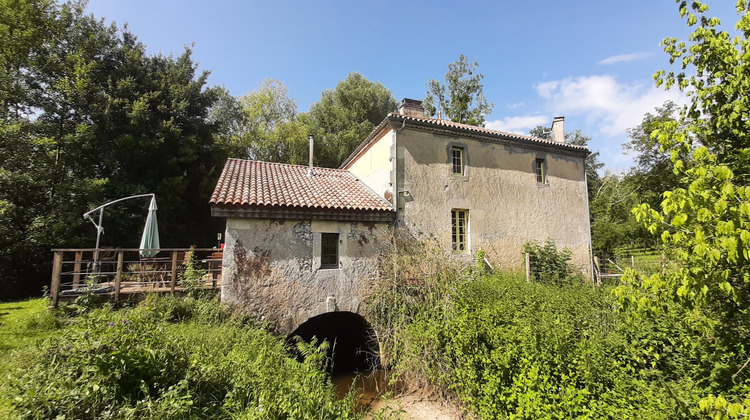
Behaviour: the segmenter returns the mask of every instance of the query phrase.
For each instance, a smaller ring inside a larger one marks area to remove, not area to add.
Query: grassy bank
[[[618,309],[615,299],[607,288],[594,288],[582,282],[565,285],[526,283],[524,276],[510,273],[487,275],[447,268],[418,287],[411,287],[395,281],[380,288],[372,300],[373,316],[380,330],[388,331],[384,345],[391,357],[390,361],[396,372],[414,383],[429,384],[455,396],[466,411],[480,418],[627,418],[636,416],[646,419],[699,417],[697,402],[704,391],[695,379],[699,374],[691,369],[701,355],[693,340],[700,335],[678,317],[665,314],[657,321],[633,318]]]
[[[216,300],[177,299],[166,297],[154,297],[134,308],[115,309],[107,307],[68,317],[61,312],[53,314],[45,310],[45,303],[40,300],[3,305],[0,331],[6,339],[0,350],[2,376],[0,380],[1,418],[176,418],[357,418],[352,398],[338,400],[323,368],[325,355],[313,347],[304,348],[308,358],[301,363],[289,357],[282,339],[272,335],[219,305]]]

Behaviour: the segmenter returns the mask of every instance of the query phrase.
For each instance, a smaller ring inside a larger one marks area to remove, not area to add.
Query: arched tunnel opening
[[[319,344],[326,340],[330,343],[327,356],[329,357],[328,372],[333,376],[351,373],[364,372],[380,368],[380,359],[378,342],[374,331],[366,320],[360,315],[350,312],[329,312],[311,318],[302,324],[288,336],[287,342],[293,346],[296,335],[309,344],[314,336]],[[297,353],[298,358],[303,357]]]

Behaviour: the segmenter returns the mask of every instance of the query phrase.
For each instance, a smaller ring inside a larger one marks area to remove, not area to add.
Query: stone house
[[[332,311],[360,312],[362,291],[377,269],[377,258],[393,228],[404,229],[417,238],[434,238],[450,255],[470,261],[479,249],[502,268],[522,269],[522,247],[527,241],[551,238],[559,247],[573,250],[573,262],[589,277],[591,272],[589,215],[584,161],[589,149],[565,143],[562,117],[553,119],[550,139],[542,139],[425,117],[421,101],[405,99],[397,112],[389,114],[338,169],[230,159],[225,167],[210,201],[213,216],[226,218],[226,225],[222,301],[240,304],[274,322],[282,332],[291,332],[308,319]]]
[[[550,140],[515,134],[425,117],[421,101],[404,99],[397,113],[390,113],[341,166],[356,176],[391,203],[397,211],[395,225],[407,229],[418,237],[433,236],[444,248],[469,257],[481,249],[493,261],[508,269],[522,268],[522,247],[529,240],[543,241],[550,237],[560,249],[567,247],[573,251],[573,263],[588,277],[591,272],[589,213],[584,160],[589,153],[588,148],[565,143],[563,117],[555,117],[552,123]]]
[[[275,325],[279,331],[289,333],[314,316],[333,311],[360,313],[360,292],[375,273],[382,238],[388,236],[395,216],[392,205],[374,192],[350,172],[343,170],[234,159],[228,159],[210,201],[212,216],[226,218],[221,297],[223,302],[240,305],[246,310],[260,315]]]

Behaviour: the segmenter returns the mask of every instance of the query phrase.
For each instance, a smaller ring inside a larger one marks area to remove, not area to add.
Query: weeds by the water
[[[214,300],[164,297],[152,297],[139,306],[117,310],[110,307],[96,309],[69,320],[69,325],[55,331],[37,346],[26,347],[28,354],[23,367],[13,364],[5,367],[5,376],[0,380],[6,417],[39,418],[255,418],[355,418],[360,416],[354,409],[353,396],[339,400],[325,374],[318,349],[307,349],[310,356],[301,363],[288,356],[283,340],[255,326],[246,318],[234,314]],[[52,315],[39,315],[46,319]]]

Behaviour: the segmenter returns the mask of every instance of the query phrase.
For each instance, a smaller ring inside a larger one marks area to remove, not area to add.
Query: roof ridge
[[[391,118],[395,117],[415,121],[420,121],[447,127],[462,128],[470,131],[481,132],[488,134],[494,134],[514,138],[524,139],[537,142],[553,145],[560,145],[581,150],[590,150],[585,146],[576,145],[569,143],[556,142],[551,140],[533,136],[526,135],[507,132],[479,126],[456,122],[449,120],[439,119],[428,117],[420,117],[403,115],[395,112],[391,112],[386,116]]]
[[[232,158],[227,158],[228,162],[230,160],[244,162],[253,163],[257,163],[265,165],[273,165],[294,167],[298,168],[307,169],[308,165],[297,164],[293,164],[281,162],[275,162],[256,160],[252,159]],[[340,172],[349,172],[348,170],[337,168],[332,168],[316,166],[313,166],[313,169],[320,169],[333,171]]]

